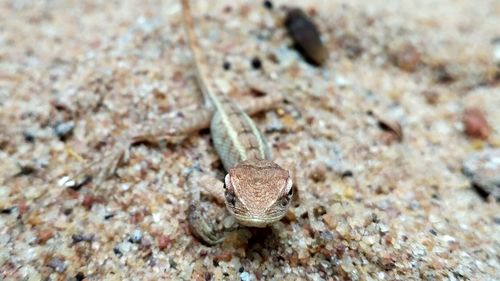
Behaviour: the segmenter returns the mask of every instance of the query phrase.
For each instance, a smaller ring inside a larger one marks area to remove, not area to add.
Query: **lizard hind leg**
[[[217,203],[223,202],[223,183],[207,175],[205,175],[194,169],[189,173],[187,182],[190,198],[189,197],[188,220],[192,234],[208,245],[214,245],[223,242],[228,232],[233,230],[233,227],[219,231],[215,229],[214,225],[208,222],[204,214],[203,208],[201,206],[201,193],[207,193],[213,197]]]

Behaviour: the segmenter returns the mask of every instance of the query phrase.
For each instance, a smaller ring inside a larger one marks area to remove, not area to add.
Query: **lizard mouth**
[[[285,214],[281,214],[283,215],[268,217],[270,216],[247,216],[243,215],[233,214],[239,224],[250,227],[255,227],[262,228],[266,227],[271,224],[278,221],[282,218],[283,218]]]

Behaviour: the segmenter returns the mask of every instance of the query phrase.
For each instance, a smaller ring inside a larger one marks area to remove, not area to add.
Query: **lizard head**
[[[231,168],[225,178],[225,203],[227,208],[240,224],[253,227],[264,227],[281,219],[286,213],[290,204],[293,195],[292,184],[292,180],[289,172],[273,162],[268,160],[248,160],[242,162]]]

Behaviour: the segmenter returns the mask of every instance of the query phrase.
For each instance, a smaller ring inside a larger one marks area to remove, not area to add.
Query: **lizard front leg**
[[[222,242],[225,238],[227,233],[235,229],[235,227],[231,227],[222,231],[218,232],[214,230],[214,226],[207,221],[202,208],[201,207],[201,192],[207,193],[213,197],[218,204],[223,204],[224,200],[223,183],[216,179],[207,175],[204,175],[198,171],[192,170],[188,176],[187,185],[189,192],[189,196],[188,221],[192,234],[208,245],[214,245]]]
[[[117,168],[121,162],[127,162],[128,158],[128,153],[130,146],[139,143],[145,143],[156,144],[164,140],[170,143],[178,143],[191,133],[208,127],[210,119],[212,115],[212,110],[206,109],[202,109],[195,112],[189,112],[182,118],[163,118],[153,124],[149,124],[126,134],[122,135],[111,150],[97,160],[87,165],[72,177],[73,186],[78,186],[85,182],[90,178],[97,184],[99,184],[114,174]]]

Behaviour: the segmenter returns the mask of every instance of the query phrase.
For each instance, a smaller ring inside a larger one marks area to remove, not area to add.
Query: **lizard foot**
[[[200,198],[201,191],[212,197],[219,203],[223,203],[223,192],[223,183],[207,175],[201,174],[195,167],[189,171],[187,183],[190,196],[190,205],[188,209],[188,220],[192,234],[208,245],[214,245],[222,242],[230,231],[234,230],[236,226],[230,227],[225,227],[225,229],[221,231],[215,231],[213,226],[209,224],[203,214]]]
[[[201,209],[194,204],[191,204],[188,211],[188,219],[191,232],[198,238],[203,242],[209,245],[215,245],[222,242],[226,237],[226,233],[216,233],[211,226],[207,223],[205,219],[202,215]]]

